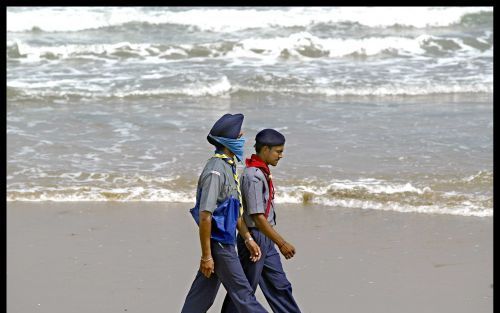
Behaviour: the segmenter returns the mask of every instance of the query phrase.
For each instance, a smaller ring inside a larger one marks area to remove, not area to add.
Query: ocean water
[[[7,14],[7,201],[148,201],[185,202],[188,208],[194,203],[196,182],[201,169],[214,150],[205,138],[213,123],[224,113],[243,113],[247,157],[252,153],[255,134],[262,128],[276,128],[287,137],[285,157],[273,171],[278,203],[302,203],[365,209],[493,217],[493,7],[487,7],[269,7],[25,7],[8,7]]]

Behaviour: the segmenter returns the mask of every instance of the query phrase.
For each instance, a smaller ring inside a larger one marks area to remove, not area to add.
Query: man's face
[[[276,166],[281,158],[283,158],[284,146],[285,145],[281,145],[279,146],[268,147],[266,146],[263,148],[265,149],[266,163],[267,163],[273,166]]]

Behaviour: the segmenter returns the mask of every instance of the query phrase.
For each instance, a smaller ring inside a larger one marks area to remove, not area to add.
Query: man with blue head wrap
[[[214,124],[207,137],[207,140],[219,150],[229,149],[230,153],[234,154],[240,162],[243,158],[243,151],[245,140],[242,136],[241,128],[244,118],[243,114],[225,114]]]
[[[274,313],[300,313],[300,310],[292,294],[292,287],[284,272],[279,254],[276,249],[275,244],[286,259],[292,258],[295,254],[295,247],[284,239],[275,229],[276,221],[276,214],[274,204],[274,187],[269,165],[276,166],[283,156],[285,137],[279,132],[273,129],[264,129],[257,134],[255,147],[256,153],[246,160],[246,166],[241,178],[241,189],[244,211],[243,216],[252,236],[261,249],[262,257],[255,262],[248,262],[249,252],[245,247],[248,242],[244,237],[238,236],[237,241],[238,252],[241,263],[250,284],[255,291],[258,284]],[[221,313],[237,313],[238,309],[231,297],[226,294]]]
[[[246,241],[245,247],[249,253],[249,258],[253,263],[260,259],[261,251],[251,236],[242,217],[241,197],[234,156],[240,162],[243,158],[244,137],[242,138],[241,126],[244,118],[243,114],[225,114],[214,124],[207,137],[208,141],[216,147],[215,153],[207,162],[199,178],[197,190],[195,207],[190,212],[198,225],[201,248],[201,257],[199,269],[186,298],[181,313],[205,313],[210,308],[214,301],[221,282],[224,286],[236,307],[238,312],[255,313],[267,312],[257,300],[243,270],[235,248],[237,227],[239,233]]]

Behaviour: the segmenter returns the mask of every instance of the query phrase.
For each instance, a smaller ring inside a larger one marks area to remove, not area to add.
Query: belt
[[[258,227],[248,227],[247,225],[248,230],[256,230],[260,231]],[[270,225],[272,228],[276,225],[271,225],[270,223]]]

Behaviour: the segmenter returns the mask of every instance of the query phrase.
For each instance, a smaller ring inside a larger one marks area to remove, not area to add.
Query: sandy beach
[[[448,313],[493,312],[493,219],[486,218],[330,208],[311,205],[280,205],[278,209],[278,229],[298,250],[293,260],[283,260],[285,270],[294,288],[294,294],[303,312],[321,313],[326,312],[417,313],[425,312]],[[52,313],[107,312],[179,312],[198,265],[199,247],[196,227],[187,211],[189,204],[182,203],[128,202],[58,202],[7,202],[7,313],[48,312]],[[219,312],[225,292],[222,287],[210,312]],[[259,290],[256,296],[269,308]]]

